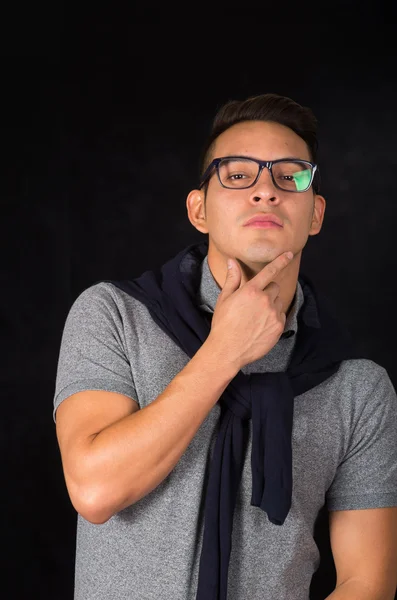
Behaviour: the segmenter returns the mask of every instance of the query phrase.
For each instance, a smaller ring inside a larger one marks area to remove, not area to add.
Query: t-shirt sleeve
[[[86,390],[101,390],[120,393],[138,401],[130,364],[125,348],[124,330],[121,314],[111,285],[107,283],[98,283],[86,289],[80,294],[71,307],[66,319],[62,335],[56,376],[53,417],[56,421],[56,410],[62,401],[74,393]]]
[[[397,395],[387,372],[383,367],[379,367],[380,376],[375,381],[370,392],[366,394],[363,402],[353,408],[350,423],[351,432],[347,451],[337,469],[336,475],[326,495],[328,510],[346,510],[397,506]]]

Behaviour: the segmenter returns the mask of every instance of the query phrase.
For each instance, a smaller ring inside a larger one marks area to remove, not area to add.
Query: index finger
[[[263,290],[270,282],[274,280],[277,275],[290,263],[293,257],[293,253],[288,251],[283,253],[275,258],[274,260],[269,263],[258,273],[251,279],[249,283]]]

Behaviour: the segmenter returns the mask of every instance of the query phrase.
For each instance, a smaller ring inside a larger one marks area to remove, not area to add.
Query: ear
[[[206,221],[206,217],[205,194],[202,190],[194,189],[188,195],[186,201],[186,205],[189,219],[193,226],[199,231],[203,233],[208,233],[208,229]]]
[[[324,217],[325,210],[326,206],[326,201],[324,197],[315,193],[314,198],[314,203],[311,223],[309,233],[309,235],[315,235],[319,233],[321,229]]]

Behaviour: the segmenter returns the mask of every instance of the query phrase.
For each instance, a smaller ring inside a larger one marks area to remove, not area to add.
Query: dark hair
[[[213,121],[209,137],[203,149],[200,168],[200,176],[202,176],[212,159],[214,144],[219,135],[237,123],[245,121],[272,121],[288,127],[305,141],[309,150],[312,162],[317,163],[318,142],[317,137],[317,119],[310,108],[302,106],[290,98],[275,94],[269,93],[250,97],[245,100],[232,100],[223,105],[218,111]],[[320,184],[319,169],[317,169],[313,182],[313,189],[315,193],[319,192]],[[203,188],[206,193],[208,181]]]

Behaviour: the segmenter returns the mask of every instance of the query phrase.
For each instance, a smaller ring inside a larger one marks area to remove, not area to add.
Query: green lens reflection
[[[297,191],[301,191],[306,189],[309,185],[311,177],[311,169],[307,169],[302,171],[294,173],[293,178],[294,179]]]

